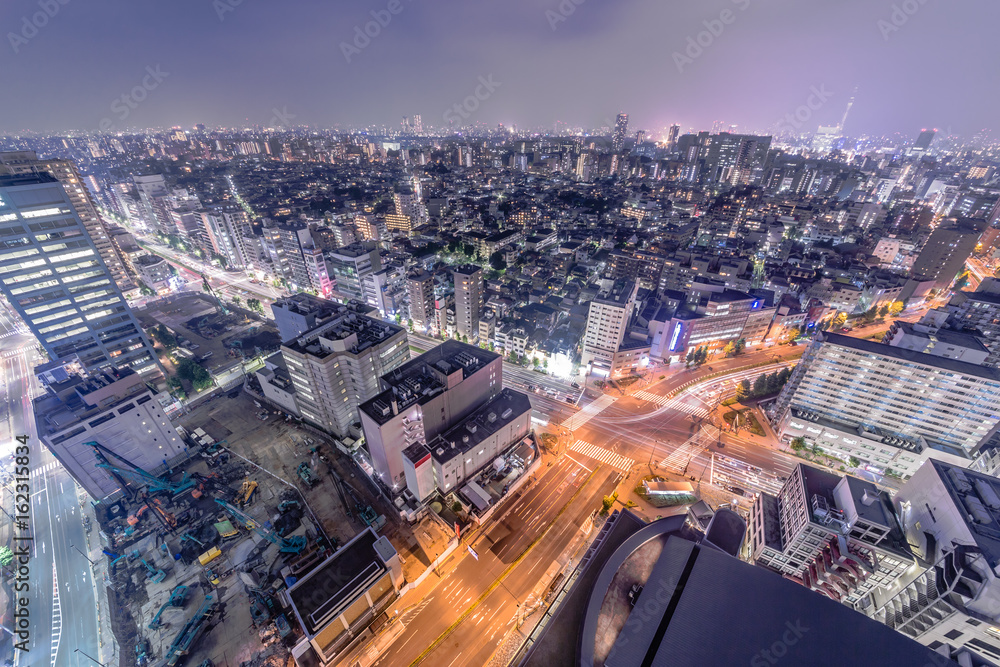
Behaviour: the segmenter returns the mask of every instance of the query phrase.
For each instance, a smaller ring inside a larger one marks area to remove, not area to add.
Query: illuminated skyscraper
[[[624,113],[618,113],[616,120],[616,124],[612,140],[612,150],[617,153],[623,149],[628,129],[628,115]]]
[[[48,173],[0,177],[0,289],[50,356],[59,359],[76,355],[87,371],[113,366],[130,368],[139,374],[158,373],[160,369],[156,355],[116,284],[62,184]]]

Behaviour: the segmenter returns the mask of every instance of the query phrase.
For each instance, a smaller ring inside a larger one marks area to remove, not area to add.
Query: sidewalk
[[[87,494],[78,485],[77,493],[81,503],[82,516],[90,519],[90,528],[87,534],[87,544],[88,558],[96,564],[91,566],[94,595],[97,605],[97,616],[99,649],[98,660],[111,667],[119,657],[118,643],[113,633],[107,591],[109,561],[103,550],[99,537],[100,525],[97,520],[93,505],[89,502]],[[83,614],[86,610],[80,610]]]

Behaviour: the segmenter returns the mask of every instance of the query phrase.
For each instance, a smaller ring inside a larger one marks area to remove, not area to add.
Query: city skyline
[[[837,124],[852,96],[856,100],[843,133],[854,136],[899,133],[909,138],[927,126],[966,137],[994,129],[990,87],[970,85],[989,78],[988,16],[997,10],[981,1],[957,11],[918,1],[873,6],[862,2],[807,7],[784,2],[765,7],[748,0],[677,9],[642,1],[611,5],[573,0],[543,4],[507,3],[502,10],[438,3],[431,5],[392,0],[366,7],[334,10],[315,2],[297,2],[293,10],[228,0],[179,2],[167,8],[104,4],[98,7],[17,1],[0,9],[0,23],[7,26],[0,81],[7,90],[31,92],[8,97],[1,132],[119,131],[134,127],[211,126],[399,127],[404,117],[421,116],[424,127],[443,129],[473,124],[544,128],[613,126],[616,113],[628,112],[630,128],[664,131],[670,124],[707,129],[717,122],[747,132],[810,131]],[[955,106],[952,95],[934,94],[928,82],[953,79],[960,69],[965,104]]]

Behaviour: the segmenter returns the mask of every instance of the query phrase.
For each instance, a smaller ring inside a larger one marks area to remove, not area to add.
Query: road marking
[[[664,407],[666,407],[698,417],[702,418],[706,418],[709,414],[708,410],[690,406],[676,399],[671,399],[643,390],[634,393],[633,397],[652,402]]]
[[[690,461],[700,453],[706,451],[710,443],[709,437],[707,432],[703,427],[694,435],[678,447],[659,463],[660,466],[680,472],[687,467]]]
[[[593,445],[582,440],[578,440],[569,447],[573,450],[595,459],[612,467],[618,470],[629,471],[634,464],[634,460],[632,459]]]
[[[566,456],[570,459],[589,472],[592,472],[592,469],[588,468],[583,464],[576,459],[571,456],[567,453]]]
[[[617,400],[616,397],[604,394],[564,421],[561,425],[572,431],[577,429],[588,422],[595,416],[608,407]]]

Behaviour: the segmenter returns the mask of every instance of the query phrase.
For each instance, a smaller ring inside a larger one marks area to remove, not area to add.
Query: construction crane
[[[210,594],[206,596],[204,605],[187,621],[167,650],[164,658],[165,664],[169,667],[174,667],[186,656],[190,653],[191,648],[204,632],[209,621],[214,614],[217,606],[214,595]]]
[[[281,553],[298,554],[304,550],[307,544],[306,537],[299,535],[287,537],[282,537],[274,531],[263,526],[255,519],[232,505],[220,499],[214,501],[223,507],[231,516],[248,529],[252,530],[269,542],[278,546]]]
[[[96,466],[107,470],[119,481],[124,489],[130,483],[140,486],[145,486],[152,492],[168,491],[175,496],[196,486],[197,482],[186,473],[181,481],[176,483],[155,476],[117,454],[92,441],[84,444],[92,447],[98,462]],[[109,454],[122,461],[130,468],[128,469],[112,464],[105,454]]]
[[[187,596],[187,586],[181,585],[177,585],[171,593],[170,597],[161,607],[148,625],[148,629],[155,630],[161,626],[160,615],[169,608],[183,608],[185,604]]]
[[[203,291],[208,292],[215,300],[222,315],[228,315],[229,311],[223,304],[223,303],[217,292],[212,287],[206,275],[201,273],[203,284]]]

